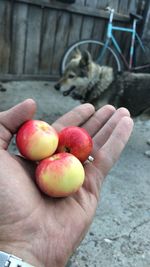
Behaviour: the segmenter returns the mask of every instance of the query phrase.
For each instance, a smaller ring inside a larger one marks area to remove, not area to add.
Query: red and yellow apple
[[[85,129],[80,127],[74,126],[68,126],[59,132],[59,141],[57,150],[58,154],[60,152],[68,152],[72,154],[78,158],[81,162],[83,162],[88,159],[88,157],[90,154],[92,150],[93,146],[92,138],[91,137]]]
[[[38,186],[41,190],[43,192],[49,196],[54,197],[65,197],[76,192],[82,185],[84,181],[85,175],[84,169],[82,163],[73,155],[69,153],[61,153],[55,154],[39,162],[39,163],[36,169],[36,182]]]
[[[55,129],[50,125],[46,122],[41,120],[28,120],[20,127],[16,135],[16,142],[18,149],[22,155],[28,159],[36,161],[38,161],[50,156],[56,151],[58,144],[58,135]]]

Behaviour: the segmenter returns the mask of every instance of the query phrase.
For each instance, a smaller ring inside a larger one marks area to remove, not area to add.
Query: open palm
[[[121,152],[125,146],[132,131],[133,123],[128,111],[123,108],[116,110],[112,106],[108,105],[95,112],[94,107],[88,103],[77,107],[56,121],[53,125],[58,131],[64,127],[70,125],[77,125],[85,128],[93,138],[94,144],[92,155],[95,161],[84,164],[86,177],[83,187],[75,194],[66,198],[56,199],[47,197],[41,193],[35,184],[34,178],[35,164],[22,158],[22,157],[9,154],[7,150],[9,144],[12,137],[23,122],[33,117],[36,109],[36,105],[33,100],[29,99],[8,110],[0,113],[0,250],[16,255],[31,264],[38,267],[60,267],[64,267],[72,253],[84,237],[93,219],[99,197],[99,192],[104,178],[119,157]]]

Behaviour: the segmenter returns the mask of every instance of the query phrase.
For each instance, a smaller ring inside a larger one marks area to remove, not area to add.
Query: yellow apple
[[[50,156],[56,151],[58,144],[58,135],[55,129],[50,125],[46,122],[41,120],[28,120],[20,127],[16,135],[16,142],[18,149],[22,155],[28,159],[36,161],[38,161]]]
[[[82,185],[84,181],[85,175],[84,169],[82,163],[73,155],[69,153],[60,153],[52,155],[52,156],[41,161],[40,162],[37,167],[36,172],[36,182],[41,191],[48,195],[48,196],[55,197],[65,197],[76,192]]]

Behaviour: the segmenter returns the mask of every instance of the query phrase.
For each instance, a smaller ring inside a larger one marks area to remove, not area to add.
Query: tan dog
[[[131,116],[138,116],[150,107],[150,74],[146,73],[137,73],[129,72],[115,73],[111,67],[103,66],[98,65],[93,61],[89,52],[87,51],[82,52],[77,51],[74,56],[69,62],[63,75],[55,86],[56,89],[61,91],[64,96],[69,95],[73,98],[79,100],[83,103],[88,102],[94,105],[96,109],[108,103],[113,105],[117,108],[121,106],[125,107],[130,110]]]
[[[108,88],[114,79],[113,69],[109,67],[105,66],[100,66],[94,62],[92,60],[90,53],[87,51],[82,52],[77,51],[74,56],[68,64],[63,75],[56,85],[55,84],[55,89],[60,90],[64,96],[70,95],[72,98],[80,100],[82,103],[87,102],[92,103],[96,109],[108,102],[108,96],[105,95],[106,91],[110,94]]]

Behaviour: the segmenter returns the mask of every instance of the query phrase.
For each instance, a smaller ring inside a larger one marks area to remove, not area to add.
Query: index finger
[[[115,163],[119,158],[128,141],[133,129],[133,121],[130,117],[126,116],[125,116],[121,118],[121,119],[118,123],[110,136],[107,141],[99,150],[100,151],[95,152],[95,159],[96,159],[94,163],[97,168],[101,168],[101,172],[103,173],[103,176],[106,176],[109,171],[113,166]]]
[[[76,107],[75,108],[64,115],[62,116],[53,123],[52,126],[58,131],[59,131],[65,127],[70,126],[80,126],[84,123],[95,113],[95,109],[94,106],[88,103],[84,104],[83,104]]]

